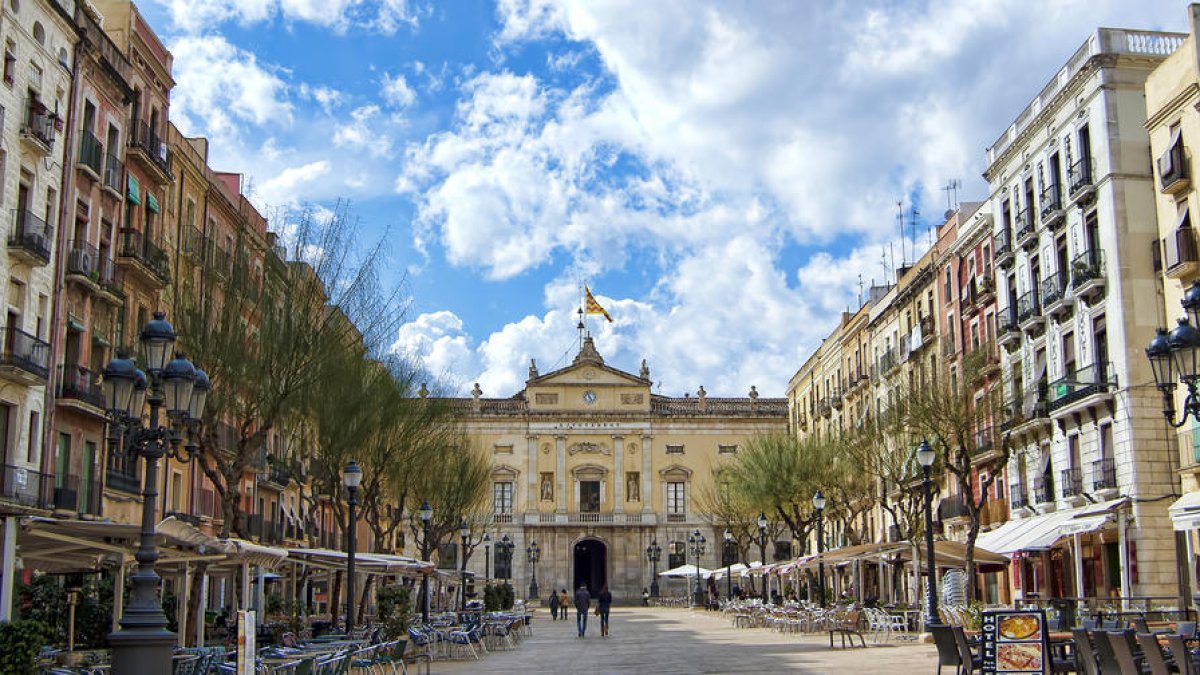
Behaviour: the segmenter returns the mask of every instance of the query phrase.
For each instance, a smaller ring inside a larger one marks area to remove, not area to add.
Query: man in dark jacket
[[[558,595],[552,588],[548,603],[552,620],[557,620],[559,615],[560,603]],[[564,613],[567,608],[563,608]]]
[[[585,585],[581,584],[575,593],[574,597],[574,601],[577,612],[577,622],[578,636],[581,638],[585,637],[587,622],[587,615],[590,605],[591,597]]]

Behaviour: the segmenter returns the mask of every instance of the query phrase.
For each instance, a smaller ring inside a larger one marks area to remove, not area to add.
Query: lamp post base
[[[539,591],[538,586],[536,581],[532,581],[529,587],[529,599],[530,601],[538,599],[539,595]]]
[[[657,578],[654,578],[651,583],[649,591],[652,598],[658,598],[660,590]]]
[[[170,673],[172,669],[173,652],[177,642],[177,635],[163,628],[122,628],[122,629],[110,634],[108,639],[112,652],[112,674],[117,675],[139,675],[143,673]]]

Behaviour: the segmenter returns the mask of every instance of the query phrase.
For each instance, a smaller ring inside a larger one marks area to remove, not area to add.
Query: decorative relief
[[[621,393],[621,403],[625,405],[631,405],[642,404],[644,400],[642,393]]]
[[[540,404],[558,404],[558,393],[535,393],[535,403]]]
[[[540,501],[554,502],[554,474],[549,472],[544,472],[540,474]]]
[[[607,444],[601,443],[581,442],[572,444],[568,448],[568,454],[572,455],[579,454],[602,454],[607,455],[611,454],[611,450]]]
[[[551,444],[547,442],[542,444],[541,448],[542,454],[550,454],[552,448]]]
[[[635,442],[625,444],[625,447],[629,453],[634,454],[638,451],[639,448],[637,442]]]

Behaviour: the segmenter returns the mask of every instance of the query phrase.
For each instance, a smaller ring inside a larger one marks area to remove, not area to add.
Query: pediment
[[[529,380],[526,385],[531,389],[541,386],[552,386],[573,385],[588,386],[605,385],[609,386],[618,385],[648,387],[650,383],[632,374],[601,364],[586,363],[573,365]]]

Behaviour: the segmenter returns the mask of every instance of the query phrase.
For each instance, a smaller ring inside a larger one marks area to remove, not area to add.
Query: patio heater
[[[657,564],[661,558],[661,548],[657,543],[655,539],[650,544],[645,550],[647,559],[652,564],[652,579],[650,585],[650,594],[652,598],[659,598],[659,586],[657,578]]]
[[[156,540],[155,511],[158,493],[158,466],[160,458],[167,457],[186,463],[191,459],[196,446],[184,439],[198,433],[210,384],[208,377],[181,354],[171,357],[177,336],[162,312],[155,312],[152,320],[143,327],[139,336],[148,375],[126,354],[120,354],[103,369],[105,404],[109,421],[109,442],[113,452],[123,452],[146,461],[142,498],[142,518],[139,548],[135,557],[139,565],[131,579],[132,591],[119,623],[121,628],[108,636],[112,651],[112,672],[118,675],[171,672],[176,635],[167,630],[168,621],[160,601],[161,578],[154,568],[159,557]],[[142,420],[146,402],[150,407],[148,420]],[[165,407],[166,419],[161,418]]]
[[[356,519],[357,495],[363,476],[361,469],[355,460],[351,460],[342,471],[342,481],[347,490],[348,500],[347,563],[347,613],[345,623],[347,634],[354,628],[355,592]]]
[[[460,535],[462,550],[460,570],[460,611],[465,612],[466,608],[466,575],[467,549],[470,532],[470,528],[465,517],[460,520]]]
[[[538,598],[538,589],[536,571],[537,573],[537,564],[540,558],[540,549],[535,540],[526,549],[528,563],[531,565],[532,572],[531,581],[529,588],[529,601]]]
[[[928,606],[928,615],[926,621],[926,627],[941,625],[938,607],[935,554],[933,534],[931,476],[931,468],[936,459],[936,454],[929,444],[927,439],[923,439],[916,451],[917,459],[923,470],[924,514],[925,536],[928,580],[927,584]]]
[[[419,516],[422,523],[423,536],[422,541],[422,560],[426,562],[430,562],[430,527],[433,514],[433,510],[429,503],[425,500],[419,510]],[[429,574],[422,575],[422,622],[428,625],[429,617]]]
[[[760,560],[764,567],[767,563],[765,552],[766,544],[766,530],[768,522],[764,512],[760,512],[757,522],[759,533]],[[762,600],[765,604],[768,600],[767,593],[768,576],[763,573],[761,581],[762,586],[761,591]]]
[[[823,512],[826,506],[826,499],[821,490],[818,490],[812,500],[816,517],[817,535],[816,539],[818,562],[818,584],[819,604],[822,609],[826,606],[825,577],[823,558]]]
[[[704,604],[704,600],[703,589],[701,583],[699,570],[700,566],[700,558],[705,552],[706,539],[697,528],[688,538],[689,550],[692,555],[695,559],[695,589],[693,597],[694,606],[700,606]]]
[[[732,562],[731,547],[733,543],[733,534],[728,526],[724,531],[724,555],[726,567],[727,590],[726,597],[727,601],[732,598],[731,567]]]

